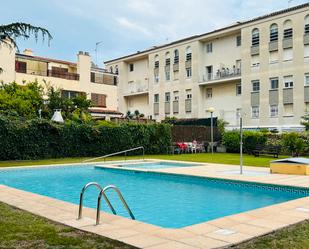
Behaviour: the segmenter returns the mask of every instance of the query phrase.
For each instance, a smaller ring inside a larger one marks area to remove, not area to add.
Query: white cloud
[[[77,49],[92,49],[96,41],[105,40],[101,48],[102,52],[100,59],[110,59],[152,46],[172,41],[189,36],[204,33],[228,25],[237,21],[242,21],[288,7],[288,0],[226,0],[222,1],[212,0],[192,0],[188,1],[178,0],[115,0],[111,2],[106,0],[51,0],[47,3],[41,0],[39,5],[36,0],[28,0],[23,6],[23,12],[27,12],[31,19],[39,18],[49,25],[60,42],[56,45],[56,38],[52,44],[56,51],[64,51],[68,54],[75,54]],[[293,0],[291,6],[307,2],[309,0]],[[17,11],[13,16],[18,20],[22,14]],[[14,5],[13,1],[7,1],[5,5]],[[11,20],[11,13],[6,19]],[[14,9],[12,6],[7,9]],[[18,9],[22,9],[18,4]]]
[[[147,36],[151,36],[153,34],[146,29],[146,28],[139,24],[131,21],[124,17],[118,17],[120,18],[116,18],[117,23],[124,28],[128,29],[132,31],[136,31],[141,33]]]

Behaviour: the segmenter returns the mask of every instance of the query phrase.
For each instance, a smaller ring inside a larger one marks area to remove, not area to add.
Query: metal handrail
[[[116,190],[115,191],[120,199],[122,203],[126,209],[133,220],[135,220],[135,218],[132,212],[122,195],[120,191],[116,186],[112,185],[107,185],[109,186],[103,187],[105,188],[101,190],[98,198],[97,209],[96,225],[98,225],[100,221],[100,217],[101,199],[102,195],[105,199],[104,195],[106,197],[105,192],[110,189]],[[107,199],[109,203],[110,203],[108,199]],[[116,214],[115,212],[114,214]]]
[[[78,219],[81,219],[82,217],[83,203],[83,199],[84,193],[88,187],[93,186],[97,187],[100,191],[99,196],[101,201],[101,196],[103,196],[106,202],[113,213],[114,214],[116,214],[116,212],[103,190],[104,190],[98,183],[94,182],[91,182],[87,184],[82,188],[82,190],[80,194],[80,199],[79,206]],[[97,207],[97,211],[99,208],[101,207]],[[101,195],[102,190],[103,192]]]
[[[125,150],[118,152],[113,153],[106,155],[102,156],[89,159],[82,161],[84,162],[88,162],[103,158],[105,163],[105,159],[108,157],[121,154],[125,153],[125,159],[126,161],[127,153],[128,152],[136,150],[142,149],[143,153],[143,160],[145,160],[145,150],[143,146],[141,146],[139,147],[133,148]]]

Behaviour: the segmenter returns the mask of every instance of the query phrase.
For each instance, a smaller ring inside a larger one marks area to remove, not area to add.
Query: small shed
[[[307,158],[287,158],[285,159],[275,160],[270,163],[270,171],[271,173],[284,174],[303,175],[309,175],[309,159]]]

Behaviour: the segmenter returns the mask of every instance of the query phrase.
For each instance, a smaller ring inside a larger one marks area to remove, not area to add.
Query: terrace
[[[204,75],[203,76],[199,83],[201,84],[199,85],[206,85],[216,83],[222,83],[231,81],[240,80],[241,78],[241,69],[239,68],[235,68],[231,69],[227,68],[218,69],[216,73],[208,73]]]

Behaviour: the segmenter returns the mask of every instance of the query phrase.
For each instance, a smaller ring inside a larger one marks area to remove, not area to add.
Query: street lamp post
[[[240,174],[243,174],[243,136],[242,121],[242,114],[240,117]]]
[[[212,107],[211,107],[207,109],[207,112],[210,112],[211,116],[211,151],[212,155],[214,153],[213,146],[213,139],[214,141],[213,134],[214,136],[213,131],[213,112],[216,110]]]

